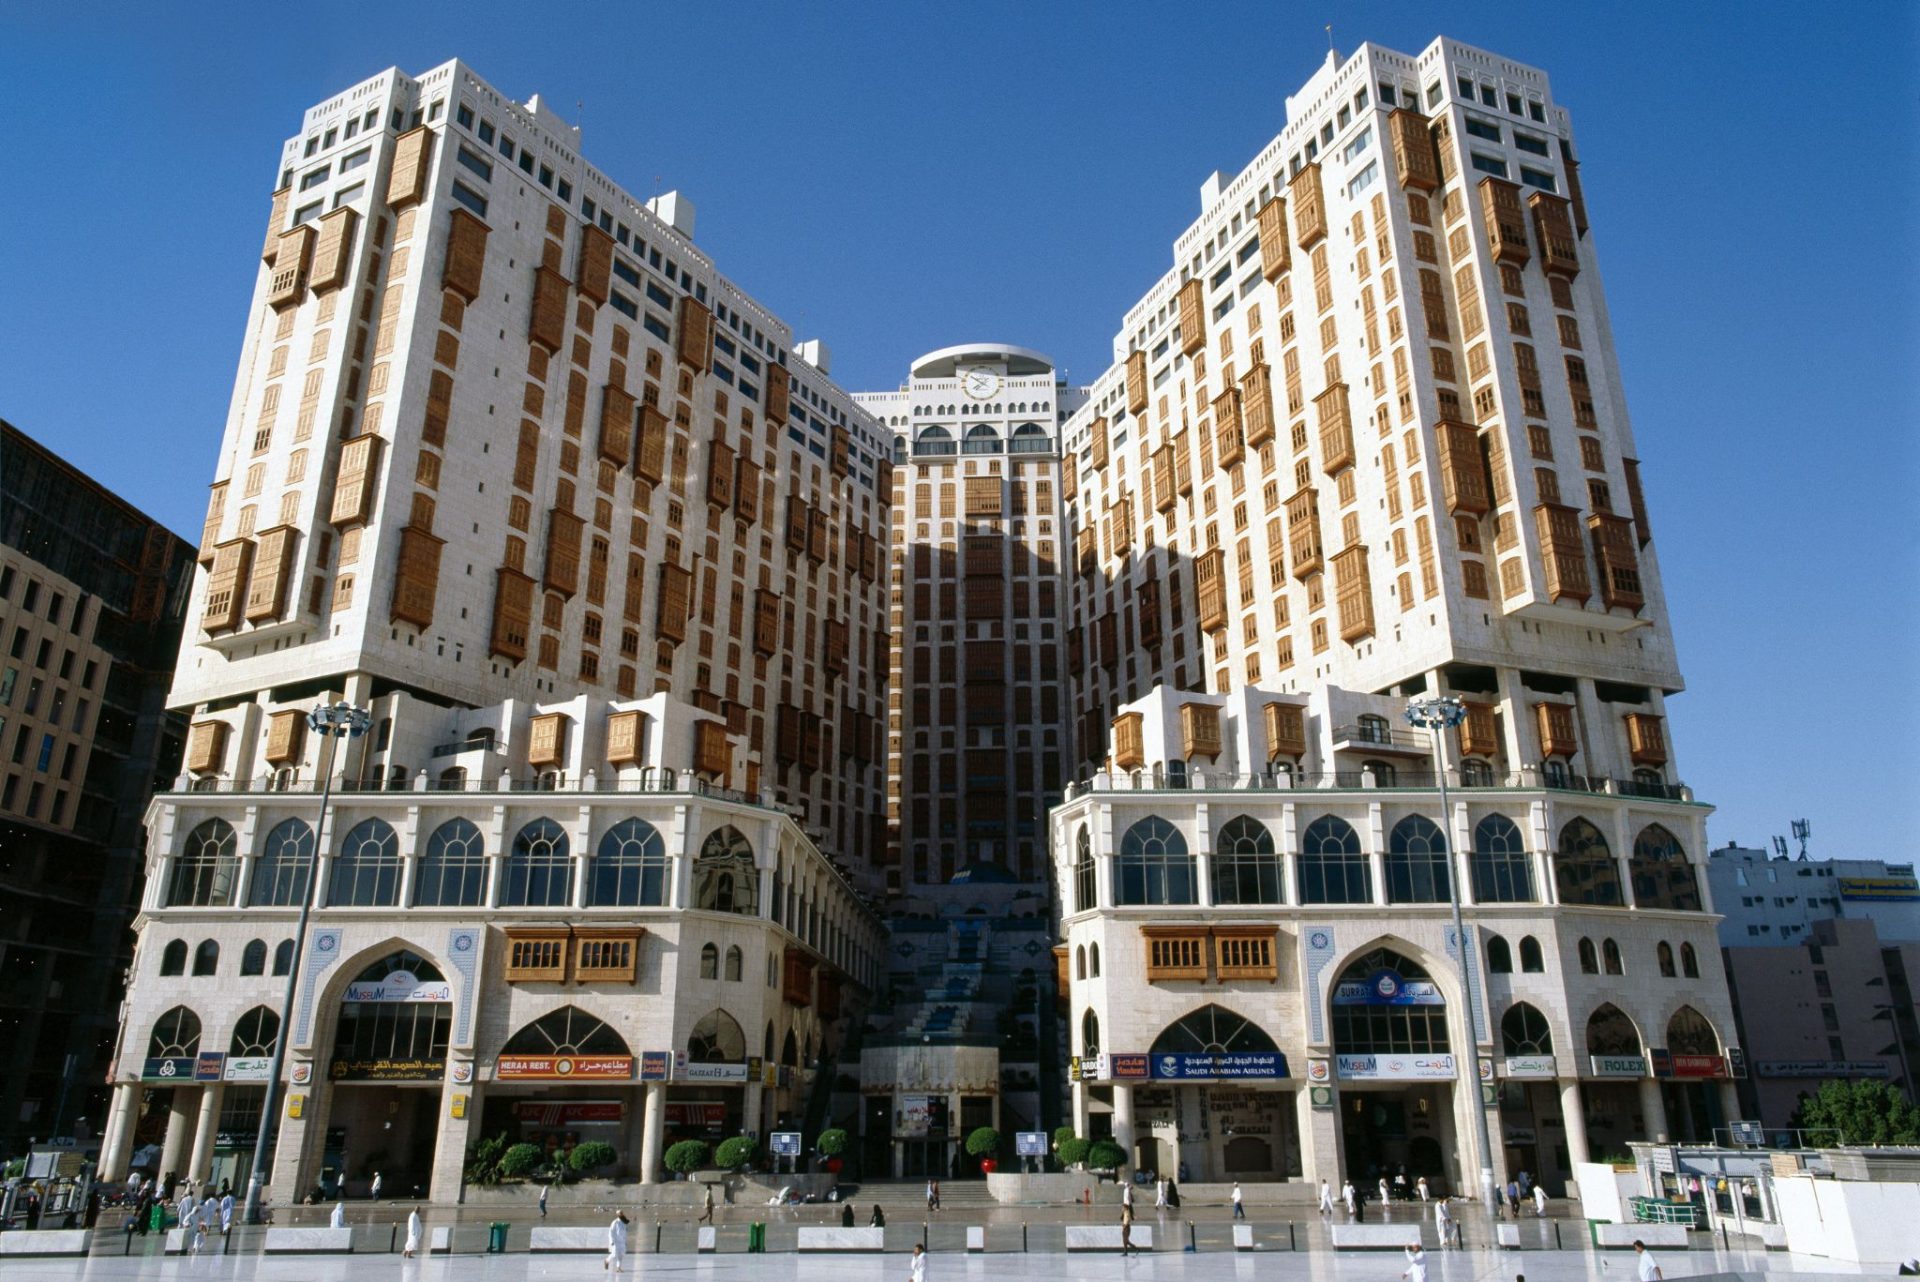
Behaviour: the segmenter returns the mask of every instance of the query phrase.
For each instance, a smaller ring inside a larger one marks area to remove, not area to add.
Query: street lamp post
[[[355,738],[365,733],[370,722],[370,712],[344,701],[316,706],[307,716],[307,726],[323,739],[321,801],[313,851],[309,864],[279,1018],[279,1024],[271,1059],[243,1213],[243,1223],[262,1223],[262,1192],[266,1182],[268,1158],[277,1132],[280,1086],[294,1014],[294,1004],[312,907],[318,888],[318,874],[331,794],[331,779],[338,738]]]
[[[1466,1006],[1466,1026],[1468,1081],[1481,1158],[1480,1177],[1482,1202],[1491,1216],[1497,1217],[1499,1206],[1494,1186],[1491,1140],[1484,1103],[1480,1096],[1480,1059],[1477,1036],[1473,1024],[1473,1001],[1471,947],[1464,930],[1458,869],[1451,842],[1451,819],[1441,741],[1442,731],[1458,726],[1466,717],[1465,705],[1457,698],[1443,696],[1411,700],[1405,712],[1408,723],[1430,731],[1441,813],[1441,839],[1447,860],[1448,882],[1454,932],[1457,943],[1459,979]]]

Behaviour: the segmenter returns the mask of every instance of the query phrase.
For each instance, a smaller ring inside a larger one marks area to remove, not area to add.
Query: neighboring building
[[[1738,1046],[1702,878],[1707,811],[1681,782],[1664,731],[1664,700],[1681,686],[1566,115],[1540,71],[1442,39],[1413,57],[1370,45],[1324,66],[1288,103],[1286,127],[1237,178],[1214,174],[1168,271],[1127,314],[1106,370],[1066,429],[1066,521],[1076,540],[1067,661],[1085,778],[1050,818],[1070,977],[1079,1126],[1116,1135],[1139,1164],[1207,1180],[1361,1178],[1403,1164],[1453,1190],[1477,1185],[1472,1051],[1493,1061],[1490,1166],[1563,1181],[1572,1163],[1643,1136],[1703,1136],[1734,1111]],[[1439,750],[1401,718],[1410,697],[1455,695],[1468,714]],[[1474,980],[1462,991],[1446,900],[1456,879],[1468,904]],[[1445,814],[1434,789],[1442,771],[1454,788]]]
[[[1790,1127],[1801,1096],[1813,1093],[1827,1079],[1877,1078],[1890,1081],[1914,1097],[1913,1064],[1920,1059],[1920,1012],[1914,997],[1920,985],[1920,942],[1887,940],[1872,919],[1828,917],[1813,921],[1793,944],[1725,947],[1724,964],[1753,1078],[1744,1086],[1750,1114],[1772,1128]],[[1831,1145],[1831,1137],[1809,1136],[1807,1143]]]
[[[0,768],[0,1028],[13,1070],[0,1079],[0,1153],[19,1153],[29,1139],[96,1135],[105,1118],[106,1089],[139,889],[144,836],[139,822],[149,796],[178,770],[185,722],[165,709],[166,689],[179,644],[192,555],[189,545],[22,433],[0,421],[0,634],[7,649],[0,663]]]
[[[1710,852],[1706,868],[1716,910],[1723,915],[1719,930],[1721,945],[1727,949],[1800,943],[1818,922],[1838,917],[1873,921],[1882,939],[1893,941],[1920,941],[1920,881],[1912,864],[1862,859],[1836,860],[1792,859],[1730,844]]]
[[[117,1176],[140,1141],[158,1144],[157,1171],[245,1179],[298,903],[317,880],[318,912],[289,1050],[287,1102],[271,1181],[277,1198],[363,1187],[377,1168],[389,1187],[457,1198],[468,1142],[485,1133],[553,1143],[586,1135],[614,1142],[624,1170],[654,1178],[669,1140],[765,1131],[779,1119],[821,1121],[841,1041],[881,963],[882,924],[867,902],[883,840],[887,508],[892,437],[826,378],[824,347],[794,344],[788,327],[722,276],[693,242],[693,207],[673,193],[642,204],[580,158],[580,135],[537,99],[521,107],[453,61],[415,78],[391,69],[314,107],[284,149],[204,535],[172,703],[193,713],[185,774],[148,812],[151,865],[103,1170]],[[315,701],[344,699],[372,710],[373,730],[330,759],[303,719]],[[318,784],[329,759],[336,790],[331,823],[315,842]]]

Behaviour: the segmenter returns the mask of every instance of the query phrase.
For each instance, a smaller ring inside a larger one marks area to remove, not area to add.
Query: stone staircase
[[[925,1208],[925,1179],[901,1180],[864,1180],[855,1186],[842,1185],[842,1199],[852,1202],[861,1212],[877,1202],[891,1219],[896,1213],[924,1218]],[[992,1196],[984,1179],[941,1180],[941,1201],[943,1214],[960,1208],[991,1207],[1000,1205]]]

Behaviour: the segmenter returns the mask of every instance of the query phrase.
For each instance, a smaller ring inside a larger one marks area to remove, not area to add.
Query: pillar
[[[1134,1112],[1131,1086],[1117,1082],[1113,1087],[1113,1138],[1125,1155],[1120,1174],[1124,1177],[1130,1174],[1135,1162]]]
[[[1584,1115],[1584,1106],[1579,1080],[1571,1078],[1564,1078],[1559,1081],[1562,1121],[1567,1141],[1569,1160],[1574,1166],[1591,1161],[1590,1152]]]
[[[482,1086],[475,1081],[460,1083],[448,1080],[443,1085],[438,1108],[434,1154],[428,1185],[428,1198],[437,1203],[458,1203],[464,1201],[464,1175],[465,1159],[471,1142],[477,1139],[482,1109]],[[471,1061],[458,1061],[449,1067],[472,1067]],[[401,1196],[408,1196],[408,1190],[394,1189]]]
[[[1736,1083],[1730,1079],[1717,1082],[1718,1092],[1723,1124],[1730,1127],[1733,1122],[1741,1119],[1742,1111]]]
[[[1071,1085],[1072,1126],[1076,1137],[1084,1138],[1088,1137],[1090,1126],[1090,1089],[1085,1081],[1075,1081]]]
[[[742,1128],[744,1133],[759,1138],[765,1129],[764,1122],[764,1085],[762,1081],[750,1080],[745,1085],[744,1091]]]
[[[188,1154],[188,1144],[193,1123],[193,1110],[197,1094],[196,1088],[182,1086],[171,1089],[168,1105],[168,1119],[158,1174],[163,1181],[167,1176],[184,1176],[184,1161]]]
[[[142,1089],[137,1083],[122,1083],[114,1087],[103,1136],[97,1175],[102,1182],[124,1179],[128,1173]]]
[[[665,1084],[651,1081],[645,1085],[644,1112],[640,1168],[640,1179],[643,1184],[655,1183],[662,1168],[665,1122]]]
[[[1669,1129],[1660,1082],[1656,1079],[1649,1077],[1639,1079],[1640,1100],[1647,1139],[1659,1143],[1668,1143]]]
[[[324,1137],[326,1111],[330,1101],[331,1088],[325,1082],[313,1083],[303,1086],[290,1086],[279,1102],[280,1116],[276,1119],[263,1119],[263,1123],[274,1130],[268,1177],[271,1199],[274,1204],[284,1206],[297,1204],[311,1188],[313,1172],[310,1150],[318,1139]],[[311,1061],[296,1061],[306,1064],[310,1073],[315,1067]],[[296,1106],[299,1110],[299,1117],[292,1115]]]
[[[187,1178],[197,1182],[205,1181],[210,1175],[214,1146],[222,1104],[224,1084],[212,1083],[201,1088],[198,1116],[195,1128],[190,1158],[186,1171]]]
[[[1332,1094],[1332,1107],[1316,1109],[1312,1103],[1313,1086],[1306,1086],[1295,1092],[1301,1159],[1302,1179],[1313,1186],[1317,1198],[1317,1185],[1321,1179],[1327,1180],[1338,1195],[1342,1182],[1342,1160],[1340,1100],[1337,1087],[1330,1084],[1326,1087]]]

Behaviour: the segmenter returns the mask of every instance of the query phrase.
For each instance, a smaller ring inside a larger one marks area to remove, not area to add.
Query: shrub
[[[1076,1133],[1071,1125],[1062,1125],[1053,1132],[1052,1140],[1056,1149],[1069,1140],[1076,1138]]]
[[[722,1168],[733,1169],[743,1166],[753,1158],[756,1146],[754,1141],[744,1136],[736,1136],[723,1141],[718,1147],[714,1158],[716,1165]]]
[[[1072,1168],[1087,1162],[1092,1142],[1072,1135],[1057,1143],[1057,1155],[1062,1164]]]
[[[529,1143],[517,1143],[506,1149],[499,1162],[499,1169],[503,1175],[513,1178],[522,1178],[531,1174],[543,1163],[544,1153],[539,1146]]]
[[[849,1144],[849,1137],[846,1130],[836,1127],[822,1131],[816,1139],[816,1149],[820,1154],[830,1157],[843,1154]]]
[[[965,1147],[968,1154],[977,1158],[991,1158],[997,1156],[1001,1143],[1000,1133],[990,1127],[979,1127],[966,1136]]]
[[[469,1152],[463,1173],[466,1182],[478,1186],[491,1186],[498,1183],[500,1177],[499,1164],[508,1146],[505,1135],[495,1135],[476,1142]]]
[[[614,1164],[618,1154],[611,1145],[602,1141],[588,1141],[575,1146],[568,1160],[568,1164],[574,1172],[585,1175]]]
[[[1087,1156],[1087,1164],[1091,1169],[1109,1171],[1116,1170],[1125,1164],[1126,1158],[1124,1150],[1112,1140],[1104,1139],[1092,1143]]]
[[[703,1169],[709,1164],[710,1150],[708,1143],[698,1140],[684,1140],[671,1145],[664,1154],[664,1163],[670,1171],[685,1175]]]

